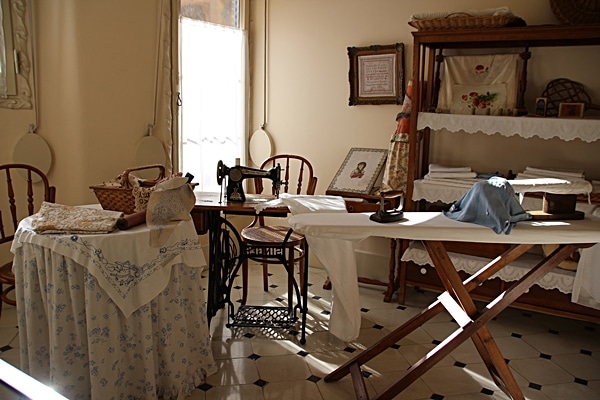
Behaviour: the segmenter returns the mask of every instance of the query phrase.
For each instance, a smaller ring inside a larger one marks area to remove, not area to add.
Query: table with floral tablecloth
[[[22,370],[71,399],[182,399],[217,369],[211,350],[204,290],[201,285],[201,274],[206,264],[192,221],[180,221],[167,240],[159,246],[150,246],[150,229],[145,225],[106,234],[38,234],[31,227],[31,217],[21,221],[13,243],[14,265]]]

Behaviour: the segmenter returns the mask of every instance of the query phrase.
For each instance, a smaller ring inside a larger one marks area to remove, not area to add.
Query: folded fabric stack
[[[93,208],[63,205],[54,203],[43,202],[38,213],[34,214],[32,223],[32,227],[35,232],[45,234],[55,233],[64,234],[83,234],[106,233],[112,232],[116,229],[118,219],[124,214],[121,212],[97,209]]]
[[[515,180],[509,181],[517,193],[536,192],[544,192],[556,194],[584,194],[588,195],[593,192],[593,187],[592,183],[586,180],[583,171],[564,171],[552,169],[544,169],[532,167],[526,167],[525,171],[518,173]]]
[[[424,179],[471,179],[476,178],[477,174],[469,167],[451,167],[445,166],[438,164],[429,164],[429,173],[425,175]]]
[[[523,172],[517,174],[517,179],[545,178],[555,178],[568,180],[579,179],[585,179],[585,175],[583,171],[567,171],[556,169],[547,169],[532,167],[527,166]]]

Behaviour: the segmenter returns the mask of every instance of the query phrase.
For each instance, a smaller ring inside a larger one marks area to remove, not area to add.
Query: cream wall
[[[131,166],[136,142],[146,134],[146,124],[153,122],[158,0],[135,0],[55,1],[33,0],[34,41],[39,101],[38,106],[39,117],[37,133],[47,141],[52,151],[53,163],[48,175],[53,185],[57,186],[57,201],[66,204],[92,203],[95,199],[88,186],[114,177],[124,169]],[[2,143],[0,150],[0,163],[11,162],[14,145],[35,121],[34,110],[9,110],[0,108],[0,136]]]
[[[325,192],[350,147],[387,148],[389,139],[396,127],[395,116],[400,108],[395,105],[374,105],[348,106],[349,85],[347,48],[401,42],[405,45],[407,80],[412,72],[412,28],[408,24],[411,14],[430,11],[476,9],[507,6],[530,25],[559,23],[550,10],[549,0],[511,0],[480,2],[469,0],[446,1],[424,0],[410,2],[391,0],[332,0],[328,1],[312,0],[294,1],[270,0],[269,5],[268,94],[267,129],[273,137],[275,152],[294,152],[302,154],[314,162],[319,180],[317,192]],[[518,171],[528,165],[545,166],[581,166],[593,179],[600,179],[599,142],[589,144],[578,141],[567,143],[555,141],[548,147],[548,141],[463,134],[459,135],[434,135],[432,160],[454,165],[470,165],[478,171],[511,170]],[[575,49],[534,49],[529,65],[527,104],[531,105],[550,79],[565,77],[585,83],[596,103],[600,103],[600,77],[592,66],[600,62],[598,46]],[[257,129],[263,121],[262,96],[263,0],[252,2],[253,35],[256,51],[253,99],[252,129]]]
[[[146,135],[146,127],[153,119],[154,81],[159,0],[64,0],[60,1],[32,0],[39,107],[38,133],[49,143],[54,161],[48,177],[57,188],[57,201],[66,204],[94,203],[95,198],[88,186],[111,178],[134,163],[135,144]],[[473,0],[438,1],[358,0],[269,0],[268,98],[267,129],[272,134],[275,152],[298,152],[313,161],[319,180],[317,192],[324,193],[350,147],[387,148],[388,140],[396,125],[394,118],[399,109],[396,105],[348,107],[349,85],[347,47],[400,42],[405,44],[407,80],[411,76],[412,29],[407,23],[411,14],[430,11],[482,8],[482,2]],[[535,155],[543,158],[544,164],[555,159],[584,166],[592,178],[600,179],[600,167],[597,161],[600,143],[589,144],[557,142],[549,149],[535,142],[503,138],[498,142],[510,150],[500,152],[496,144],[473,137],[447,136],[436,139],[436,158],[451,163],[473,162],[473,167],[518,168],[526,164],[525,158]],[[563,76],[586,83],[595,101],[600,103],[600,77],[595,68],[600,62],[600,52],[596,48],[563,49],[543,58],[534,54],[529,67],[529,101],[538,94],[549,79]],[[252,109],[249,133],[263,123],[262,70],[264,0],[251,0],[251,26]],[[36,119],[33,110],[0,110],[0,163],[11,162],[14,145]],[[485,7],[508,6],[531,25],[557,23],[547,0],[505,0],[485,2]],[[470,149],[466,156],[457,156],[457,149]],[[490,164],[480,166],[481,158]]]
[[[69,205],[95,201],[88,185],[98,183],[133,165],[136,142],[146,135],[146,125],[152,122],[153,110],[158,0],[49,1],[33,0],[37,76],[39,100],[39,134],[49,143],[55,160],[48,176],[58,188],[58,201]],[[273,137],[275,152],[299,152],[314,162],[319,179],[318,192],[324,192],[350,147],[386,148],[389,137],[395,128],[396,105],[379,105],[348,106],[348,66],[347,47],[400,42],[405,44],[407,79],[411,73],[412,29],[407,23],[412,13],[449,9],[481,8],[481,3],[473,0],[400,2],[393,0],[302,0],[270,0],[269,5],[269,37],[267,129]],[[563,49],[539,62],[535,53],[530,62],[529,89],[527,93],[530,103],[549,79],[564,76],[584,82],[595,99],[600,99],[600,77],[592,66],[600,64],[600,53],[596,47],[579,49]],[[540,150],[541,143],[503,138],[502,143],[516,143],[516,157],[492,151],[484,157],[492,166],[518,168],[525,163],[523,159],[537,153],[545,159],[565,159],[569,163],[582,162],[593,178],[600,179],[600,167],[593,156],[599,152],[598,144],[556,143],[555,150]],[[252,94],[251,133],[263,123],[262,74],[263,20],[264,0],[252,0],[251,4]],[[10,162],[13,146],[35,120],[33,110],[0,110],[0,162]],[[486,7],[508,6],[530,24],[557,23],[547,0],[516,1],[486,2]],[[442,160],[452,162],[453,149],[473,147],[473,143],[481,144],[477,152],[497,147],[470,135],[464,139],[444,134]]]

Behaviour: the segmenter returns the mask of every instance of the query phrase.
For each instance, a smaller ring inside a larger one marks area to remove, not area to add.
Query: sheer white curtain
[[[4,19],[2,7],[2,3],[0,1],[0,97],[7,97],[7,85],[6,81],[7,77],[6,68],[6,56],[5,47],[4,28],[3,30],[4,23]]]
[[[247,37],[244,31],[182,17],[181,22],[181,57],[181,171],[192,173],[195,177],[194,181],[199,183],[199,189],[205,191],[220,191],[216,179],[216,169],[218,161],[222,160],[228,166],[234,165],[236,158],[240,158],[245,164],[246,96],[246,68]]]

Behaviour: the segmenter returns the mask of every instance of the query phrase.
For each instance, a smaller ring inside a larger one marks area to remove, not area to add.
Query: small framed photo
[[[349,77],[350,89],[349,106],[365,104],[402,104],[403,100],[404,76],[404,47],[402,42],[390,45],[375,45],[367,47],[348,47],[349,65]]]
[[[585,103],[560,103],[559,106],[559,115],[558,113],[559,118],[582,118],[585,107]]]
[[[535,110],[535,115],[539,116],[544,117],[546,116],[547,104],[548,99],[545,97],[538,97],[537,99],[536,97]]]
[[[384,168],[388,153],[388,149],[356,148],[351,148],[335,176],[329,186],[327,193],[342,195],[345,193],[350,193],[367,195],[371,194],[373,188]]]

